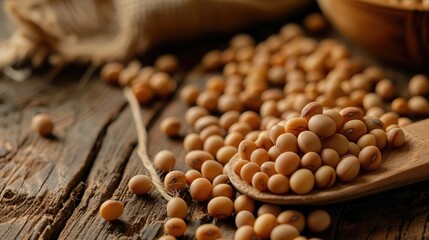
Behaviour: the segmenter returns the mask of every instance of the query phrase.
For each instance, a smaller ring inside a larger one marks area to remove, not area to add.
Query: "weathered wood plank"
[[[3,104],[7,107],[2,108],[4,116],[0,130],[3,148],[12,146],[13,154],[7,154],[0,158],[0,203],[2,207],[0,211],[0,238],[7,239],[36,237],[47,228],[58,228],[58,226],[49,226],[60,211],[65,212],[64,206],[75,207],[65,204],[71,196],[70,194],[89,170],[93,160],[104,137],[106,128],[122,110],[125,105],[121,92],[97,81],[92,81],[83,89],[78,89],[76,73],[65,80],[49,82],[30,79],[28,83],[21,84],[3,81],[0,88]],[[41,111],[49,112],[55,121],[56,126],[53,138],[41,138],[31,131],[29,126],[33,115]]]

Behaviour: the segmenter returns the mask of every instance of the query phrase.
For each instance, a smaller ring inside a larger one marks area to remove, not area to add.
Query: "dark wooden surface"
[[[153,190],[148,196],[138,197],[130,193],[127,188],[128,179],[136,174],[146,173],[136,153],[136,135],[130,111],[120,89],[103,84],[96,72],[84,86],[78,82],[86,70],[76,66],[65,69],[51,80],[47,69],[37,73],[24,83],[18,83],[2,77],[0,81],[0,239],[49,239],[53,238],[68,239],[101,239],[112,238],[153,239],[163,234],[162,226],[166,217],[164,200]],[[304,231],[305,236],[315,236],[327,239],[429,239],[429,180],[381,194],[337,204],[314,207],[303,207],[285,206],[284,209],[298,209],[306,213],[317,208],[328,210],[332,217],[332,224],[328,231],[320,235],[313,235]],[[159,121],[166,116],[183,116],[187,106],[177,99],[181,86],[190,82],[203,85],[207,75],[191,69],[204,51],[224,45],[228,38],[208,39],[173,50],[178,55],[184,66],[176,78],[180,86],[173,98],[158,102],[149,107],[142,108],[143,116],[149,132],[149,142],[148,146],[150,157],[163,148],[172,150],[178,158],[175,169],[188,170],[183,160],[185,155],[180,139],[169,139],[159,132]],[[214,222],[222,228],[225,239],[232,239],[234,228],[233,220],[215,221],[205,214],[205,205],[195,203],[183,192],[191,210],[187,220],[188,224],[187,239],[192,239],[196,227],[203,223]],[[48,139],[42,138],[30,130],[31,117],[38,112],[48,112],[56,122],[55,137]],[[119,221],[107,222],[98,217],[98,209],[102,202],[111,198],[125,202],[125,211]],[[388,68],[389,76],[399,83],[404,83],[411,73]],[[280,24],[276,23],[255,33],[261,37],[274,32]],[[355,54],[361,56],[371,63],[379,64],[359,49],[354,49]],[[187,125],[182,133],[191,132]],[[160,52],[166,52],[172,50],[167,47]],[[143,60],[151,63],[151,56]]]

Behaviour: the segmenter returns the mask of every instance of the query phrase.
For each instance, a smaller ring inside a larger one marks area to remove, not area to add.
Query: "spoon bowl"
[[[380,167],[373,171],[368,171],[362,172],[352,181],[345,183],[338,182],[332,187],[325,189],[315,189],[310,193],[303,195],[299,195],[289,192],[284,195],[279,195],[266,192],[262,192],[253,187],[243,180],[233,171],[233,166],[240,158],[237,153],[226,166],[226,170],[231,182],[238,191],[260,201],[268,203],[291,205],[319,205],[340,202],[362,197],[396,188],[429,179],[429,118],[409,125],[403,128],[406,138],[406,143],[399,148],[389,148],[382,151],[382,162]]]

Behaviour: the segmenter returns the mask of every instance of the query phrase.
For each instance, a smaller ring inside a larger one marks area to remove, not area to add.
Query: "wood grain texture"
[[[36,237],[48,228],[58,228],[54,225],[56,216],[61,211],[66,212],[67,201],[75,195],[73,191],[79,184],[91,167],[93,160],[104,137],[105,129],[121,111],[125,105],[121,94],[106,86],[100,86],[96,81],[92,81],[83,92],[75,88],[76,82],[76,76],[71,76],[74,82],[66,81],[55,81],[64,85],[64,91],[59,91],[55,85],[39,79],[32,79],[35,86],[30,88],[31,84],[20,84],[7,81],[1,81],[1,95],[4,99],[2,125],[0,132],[2,149],[8,149],[0,160],[0,203],[2,207],[0,211],[0,238],[7,239]],[[32,116],[38,112],[46,112],[50,114],[56,123],[53,138],[42,138],[29,129]],[[27,94],[29,90],[34,94]]]

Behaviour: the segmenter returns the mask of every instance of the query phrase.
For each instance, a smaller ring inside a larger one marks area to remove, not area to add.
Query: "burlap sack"
[[[29,57],[35,67],[48,58],[51,63],[84,62],[100,63],[111,60],[124,60],[144,51],[150,46],[163,42],[178,41],[210,33],[216,33],[235,30],[241,27],[260,21],[271,20],[285,15],[309,3],[312,0],[18,0],[5,0],[4,5],[9,17],[16,25],[16,30],[9,40],[0,45],[0,67]]]

